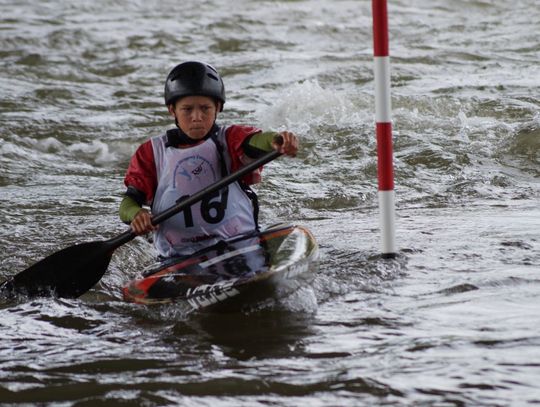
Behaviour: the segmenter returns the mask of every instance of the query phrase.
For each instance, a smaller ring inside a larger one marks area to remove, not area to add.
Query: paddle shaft
[[[258,168],[280,156],[282,154],[275,149],[256,160],[244,166],[235,172],[230,174],[198,192],[179,202],[175,205],[164,211],[152,217],[152,224],[157,225],[166,220],[209,195],[229,185]],[[131,228],[125,232],[109,240],[108,243],[113,250],[137,237]]]

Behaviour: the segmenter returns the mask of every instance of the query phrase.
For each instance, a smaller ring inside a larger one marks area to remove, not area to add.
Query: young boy
[[[223,82],[217,71],[211,66],[201,62],[191,61],[177,65],[169,74],[165,83],[165,103],[170,114],[174,117],[177,128],[169,130],[163,135],[152,138],[140,146],[132,158],[125,177],[126,193],[120,207],[120,220],[130,224],[134,232],[140,235],[153,231],[156,250],[161,258],[187,255],[226,238],[258,229],[257,219],[258,209],[256,196],[248,186],[260,181],[260,169],[186,209],[155,227],[151,223],[152,213],[142,206],[151,206],[152,212],[159,213],[173,206],[178,201],[199,191],[253,160],[274,149],[293,157],[297,154],[298,141],[295,135],[286,131],[280,133],[262,132],[258,128],[238,125],[220,126],[216,124],[216,119],[225,102],[225,91]]]

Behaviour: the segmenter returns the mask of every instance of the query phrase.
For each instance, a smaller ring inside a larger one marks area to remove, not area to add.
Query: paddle
[[[88,291],[100,280],[106,271],[114,250],[135,238],[136,234],[130,229],[125,232],[109,240],[77,244],[59,251],[42,260],[0,284],[0,295],[22,294],[30,297],[43,296],[53,296],[65,298],[76,298]],[[279,152],[274,150],[191,196],[153,217],[152,222],[155,226],[209,195],[238,180],[243,176],[280,156]]]

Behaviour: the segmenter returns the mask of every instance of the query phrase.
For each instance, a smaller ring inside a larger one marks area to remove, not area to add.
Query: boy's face
[[[216,103],[212,98],[204,96],[186,96],[177,101],[175,104],[168,107],[170,114],[176,118],[179,126],[189,137],[196,140],[201,139],[210,131],[215,121],[217,114],[217,108]]]

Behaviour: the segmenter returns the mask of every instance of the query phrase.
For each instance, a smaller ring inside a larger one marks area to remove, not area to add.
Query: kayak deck
[[[168,260],[146,271],[141,278],[130,282],[122,289],[125,301],[148,305],[153,304],[175,303],[189,311],[199,310],[214,311],[239,311],[254,307],[269,300],[282,298],[307,285],[313,280],[317,265],[318,253],[318,246],[311,232],[303,226],[279,224],[260,232],[234,237],[207,248],[189,257]]]

